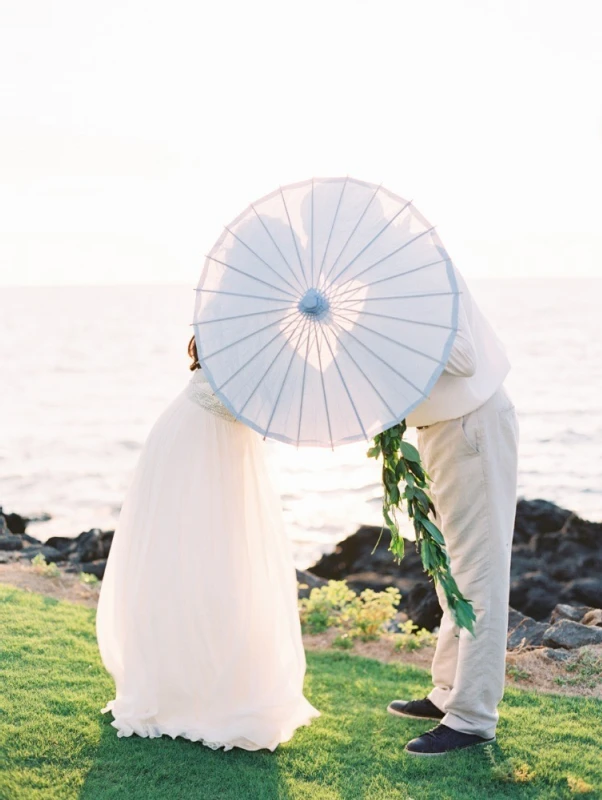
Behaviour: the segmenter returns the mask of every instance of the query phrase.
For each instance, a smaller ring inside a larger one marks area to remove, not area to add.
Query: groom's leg
[[[434,688],[428,696],[432,703],[438,708],[443,711],[453,687],[457,668],[459,642],[458,629],[448,611],[444,593],[439,585],[435,585],[439,603],[443,611],[438,635],[435,653],[431,668],[432,677]],[[434,485],[431,485],[429,493],[437,509],[439,505]],[[422,457],[423,451],[429,452],[419,429],[419,446]],[[442,526],[441,520],[436,514],[435,519],[438,526]],[[426,460],[423,455],[422,459],[428,473],[429,469],[426,465]]]
[[[442,723],[456,730],[488,738],[494,737],[498,717],[497,706],[503,695],[507,628],[510,558],[515,514],[518,428],[512,404],[503,389],[480,408],[462,419],[439,423],[421,431],[419,442],[426,469],[431,476],[438,517],[450,556],[452,572],[463,594],[472,601],[476,615],[475,636],[456,628],[445,611],[441,629],[442,641],[438,646],[433,667],[434,689],[429,699],[447,713]]]
[[[434,687],[428,696],[432,703],[441,710],[445,712],[447,702],[454,685],[458,660],[459,642],[458,629],[448,612],[445,600],[444,594],[439,586],[437,586],[437,593],[439,601],[444,613],[440,624],[435,653],[431,667],[432,679]]]

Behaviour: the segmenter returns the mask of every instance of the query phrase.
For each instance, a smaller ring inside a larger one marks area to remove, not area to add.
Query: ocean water
[[[44,540],[52,535],[72,536],[92,527],[113,528],[142,444],[155,418],[189,380],[187,350],[194,295],[187,286],[0,288],[0,505],[26,515],[48,512],[53,519],[31,525],[30,532]],[[594,520],[602,520],[602,340],[600,316],[602,280],[471,280],[471,291],[507,346],[513,368],[505,384],[518,407],[521,429],[519,491],[522,496],[547,498]],[[299,450],[269,441],[266,446],[282,496],[288,530],[299,566],[306,566],[362,523],[380,523],[379,465],[365,456],[366,445],[352,445],[335,450]]]

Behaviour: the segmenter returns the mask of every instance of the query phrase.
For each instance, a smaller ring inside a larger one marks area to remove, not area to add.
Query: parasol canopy
[[[216,395],[234,416],[264,436],[298,446],[333,446],[369,439],[397,423],[426,398],[447,362],[457,328],[459,292],[452,263],[434,228],[410,202],[379,186],[348,177],[312,179],[282,187],[252,204],[225,229],[206,258],[198,287],[193,321],[199,361]]]

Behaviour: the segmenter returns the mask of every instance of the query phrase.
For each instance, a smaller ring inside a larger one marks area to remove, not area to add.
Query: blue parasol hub
[[[298,304],[298,310],[302,313],[307,315],[317,320],[323,318],[327,313],[330,307],[330,303],[324,294],[315,288],[309,288]]]

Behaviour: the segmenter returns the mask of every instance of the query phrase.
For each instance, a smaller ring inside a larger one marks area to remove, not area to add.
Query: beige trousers
[[[498,717],[497,706],[502,698],[504,687],[511,548],[516,507],[518,422],[513,404],[502,386],[483,406],[461,418],[442,422],[418,430],[418,444],[424,466],[431,478],[431,495],[437,511],[436,520],[444,536],[450,557],[452,573],[465,597],[472,601],[476,615],[475,636],[455,625],[447,609],[442,591],[437,587],[439,601],[444,611],[432,667],[433,689],[429,696],[432,702],[445,713],[442,723],[456,730],[489,738],[494,737]]]

